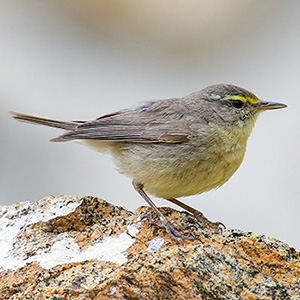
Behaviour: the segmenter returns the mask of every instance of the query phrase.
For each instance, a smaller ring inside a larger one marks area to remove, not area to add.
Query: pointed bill
[[[256,107],[255,106],[255,110],[260,111],[268,110],[273,109],[278,109],[287,107],[287,105],[282,103],[276,102],[267,102],[263,101],[259,103],[258,103]]]

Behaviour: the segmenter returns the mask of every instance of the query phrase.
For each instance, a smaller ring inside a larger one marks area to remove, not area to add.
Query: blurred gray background
[[[263,99],[287,103],[289,107],[282,110],[265,112],[260,116],[249,142],[245,160],[234,176],[221,189],[181,200],[203,212],[211,220],[223,222],[229,227],[256,232],[281,239],[300,251],[299,187],[300,119],[299,115],[300,103],[299,87],[300,69],[300,2],[296,0],[285,1],[265,0],[222,0],[200,1],[157,0],[65,1],[18,1],[0,1],[0,127],[1,141],[0,204],[6,205],[29,200],[39,199],[48,195],[94,195],[130,210],[145,204],[132,187],[129,179],[117,173],[110,157],[92,151],[75,143],[49,143],[49,139],[60,133],[54,129],[29,125],[11,120],[8,110],[67,120],[93,119],[103,114],[130,107],[147,100],[182,96],[211,84],[220,83],[232,83],[250,90]],[[172,206],[164,200],[155,199],[158,206]]]

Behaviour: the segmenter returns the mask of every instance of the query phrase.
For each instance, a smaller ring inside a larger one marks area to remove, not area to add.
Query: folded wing
[[[179,143],[189,141],[189,130],[187,122],[179,119],[180,118],[161,117],[155,120],[151,118],[150,114],[136,113],[136,114],[131,111],[127,111],[103,116],[93,121],[87,122],[80,124],[74,129],[52,140],[58,142],[73,140],[87,139],[109,141],[121,141],[145,143],[156,143],[160,142],[171,143]]]

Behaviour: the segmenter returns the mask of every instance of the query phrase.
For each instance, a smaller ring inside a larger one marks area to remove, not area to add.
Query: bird
[[[110,153],[120,173],[130,177],[134,188],[155,212],[160,220],[159,225],[164,227],[169,235],[175,240],[180,241],[194,238],[184,234],[165,217],[149,196],[149,194],[159,198],[163,198],[183,208],[198,219],[204,215],[199,211],[178,200],[177,198],[199,194],[220,187],[232,176],[242,163],[246,150],[247,142],[258,116],[262,111],[287,107],[284,103],[263,101],[251,92],[232,84],[215,84],[183,97],[147,101],[131,109],[123,109],[113,113],[103,115],[94,120],[88,121],[61,121],[15,112],[11,112],[13,118],[20,121],[63,129],[64,133],[52,139],[51,142],[59,142],[76,141],[88,146],[102,153]]]

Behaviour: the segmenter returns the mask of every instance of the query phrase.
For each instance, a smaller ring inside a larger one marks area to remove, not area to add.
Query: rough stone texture
[[[145,214],[154,216],[148,207],[140,207],[135,214],[93,197],[48,197],[39,201],[26,202],[0,209],[0,299],[180,299],[300,299],[300,256],[295,250],[283,242],[254,233],[228,229],[220,233],[213,232],[211,228],[206,228],[186,213],[164,208],[163,212],[172,222],[181,226],[190,226],[189,231],[201,236],[201,240],[176,242],[167,235],[164,229],[150,223],[147,218],[141,219]]]

